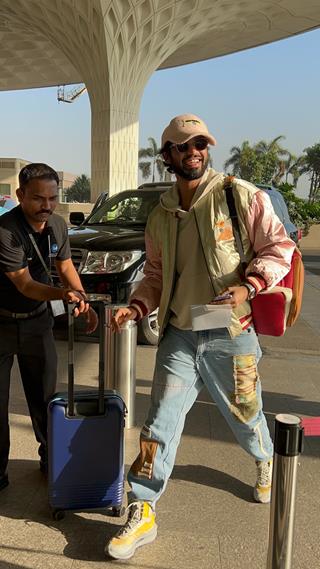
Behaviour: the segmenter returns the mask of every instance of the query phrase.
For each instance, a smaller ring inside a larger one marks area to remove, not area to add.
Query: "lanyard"
[[[51,258],[50,253],[51,249],[50,246],[50,235],[48,235],[48,240],[49,260],[50,267],[49,270],[42,256],[38,246],[35,240],[33,235],[29,233],[29,237],[37,254],[40,261],[49,279],[52,286],[54,286],[53,280],[51,274]]]

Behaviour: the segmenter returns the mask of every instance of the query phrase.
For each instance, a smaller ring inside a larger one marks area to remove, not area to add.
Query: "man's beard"
[[[208,164],[208,158],[205,158],[201,166],[198,168],[189,169],[179,168],[181,167],[174,165],[176,164],[170,164],[170,167],[173,172],[180,177],[189,181],[198,179],[202,177],[207,168]]]

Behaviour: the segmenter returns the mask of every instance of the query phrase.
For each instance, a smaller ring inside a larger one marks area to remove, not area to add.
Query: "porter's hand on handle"
[[[89,304],[86,300],[85,292],[69,289],[63,289],[63,300],[69,303],[74,303],[75,305],[73,313],[76,318],[79,314],[88,312],[89,308]]]
[[[118,332],[122,331],[120,329],[121,325],[130,320],[134,320],[137,316],[137,310],[132,307],[126,307],[118,309],[114,317],[112,318],[111,327],[114,332]]]

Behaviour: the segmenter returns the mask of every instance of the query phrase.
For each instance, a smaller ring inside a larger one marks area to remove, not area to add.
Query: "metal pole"
[[[275,419],[274,463],[273,466],[273,479],[271,501],[269,536],[269,544],[267,565],[267,569],[291,569],[295,507],[297,468],[299,455],[302,451],[303,435],[303,430],[301,427],[301,419],[293,415],[285,414],[278,414]]]
[[[105,305],[105,319],[106,323],[105,330],[105,384],[108,389],[115,389],[122,397],[127,407],[126,424],[126,428],[132,428],[135,424],[135,408],[136,386],[136,359],[137,329],[135,321],[129,321],[121,326],[121,331],[119,334],[111,332],[111,324],[112,316],[118,307]]]
[[[105,387],[108,389],[115,389],[114,357],[113,350],[114,350],[113,343],[114,345],[113,339],[114,333],[112,332],[111,325],[112,318],[115,312],[115,308],[112,306],[104,305],[105,317],[105,340],[104,345],[105,379]]]

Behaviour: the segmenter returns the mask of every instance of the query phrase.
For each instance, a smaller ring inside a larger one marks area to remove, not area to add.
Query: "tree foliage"
[[[279,141],[284,138],[282,134],[269,142],[262,140],[252,146],[247,140],[242,143],[241,147],[235,146],[230,149],[231,157],[226,161],[224,166],[227,171],[231,165],[233,175],[240,177],[253,183],[260,183],[277,185],[286,172],[285,159],[288,160],[290,153],[279,144]]]
[[[284,164],[285,176],[285,183],[289,183],[289,175],[292,179],[292,184],[294,188],[296,188],[299,177],[302,175],[305,162],[305,156],[301,156],[297,157],[293,154],[289,153],[288,157]]]
[[[251,146],[249,141],[244,141],[241,146],[235,146],[230,149],[231,157],[226,161],[224,166],[227,171],[231,166],[231,173],[236,176],[254,183],[258,183],[271,184],[277,187],[283,184],[288,184],[295,188],[301,175],[308,174],[310,182],[309,195],[309,201],[311,204],[320,201],[320,143],[317,143],[310,147],[304,148],[304,154],[298,157],[291,153],[280,145],[279,141],[285,138],[281,135],[268,142],[263,140]]]
[[[91,196],[91,190],[90,179],[85,174],[81,174],[83,175],[77,177],[73,184],[67,189],[66,196],[68,202],[80,202],[78,203],[86,202],[90,202]]]
[[[162,158],[159,152],[160,151],[154,138],[150,137],[148,139],[150,146],[146,148],[141,148],[139,151],[139,168],[141,172],[143,179],[147,179],[151,176],[153,182],[155,182],[155,176],[157,172],[160,181],[162,181],[164,176],[165,169]]]
[[[262,166],[262,174],[263,180],[261,183],[272,183],[277,186],[285,172],[285,163],[284,158],[288,158],[289,152],[280,145],[279,141],[285,138],[283,135],[280,135],[269,142],[263,140],[258,142],[255,146],[254,149]]]
[[[296,225],[304,229],[304,233],[306,234],[311,224],[320,223],[320,203],[311,203],[295,195],[295,185],[287,183],[283,183],[277,188],[282,193],[287,205],[288,210],[291,221]]]
[[[254,148],[250,146],[249,140],[242,143],[241,147],[237,146],[232,147],[230,151],[231,156],[225,163],[224,167],[227,171],[231,166],[231,173],[236,176],[251,182],[254,183],[262,182],[263,168],[262,162]]]
[[[320,143],[316,143],[311,147],[307,147],[304,151],[305,155],[304,162],[302,166],[302,172],[308,174],[310,179],[309,198],[309,202],[313,203],[320,200]]]
[[[246,139],[241,146],[235,146],[230,149],[231,156],[225,163],[226,172],[231,167],[231,174],[254,183],[262,183],[276,186],[282,193],[287,204],[290,219],[299,227],[303,227],[306,234],[310,225],[314,223],[320,223],[320,143],[314,145],[305,149],[302,156],[295,156],[282,146],[280,142],[284,137],[280,135],[269,142],[262,140],[252,146]],[[308,174],[310,179],[309,202],[295,195],[298,179],[303,174]]]

